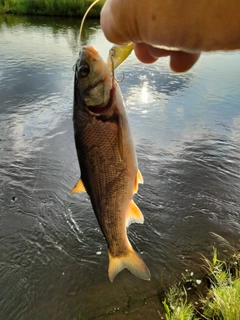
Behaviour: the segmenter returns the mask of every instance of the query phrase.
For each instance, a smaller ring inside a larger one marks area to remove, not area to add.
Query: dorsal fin
[[[130,202],[129,209],[127,219],[126,226],[127,224],[127,228],[131,223],[139,223],[143,224],[144,220],[143,214],[142,213],[138,207],[133,200]]]
[[[82,192],[86,192],[86,190],[83,183],[81,178],[80,178],[74,187],[71,192],[73,195],[73,193]]]

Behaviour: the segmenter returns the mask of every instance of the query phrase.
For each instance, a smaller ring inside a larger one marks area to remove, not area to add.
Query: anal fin
[[[138,183],[143,184],[143,178],[141,173],[139,169],[138,170],[137,174],[134,181],[133,193],[135,193],[133,194],[137,193],[138,189],[138,184],[140,184]]]
[[[138,168],[137,177],[138,183],[143,184],[144,183],[142,175],[139,169]]]
[[[144,217],[142,213],[138,207],[133,200],[130,202],[129,209],[127,219],[126,225],[127,227],[132,223],[138,223],[143,224],[144,222]]]
[[[71,192],[73,195],[73,193],[82,192],[86,192],[86,190],[81,178],[80,178],[74,187]]]

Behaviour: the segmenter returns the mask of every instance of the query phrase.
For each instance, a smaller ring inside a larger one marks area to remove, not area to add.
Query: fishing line
[[[87,15],[92,8],[96,3],[100,1],[101,0],[95,0],[88,8],[85,13],[83,17],[81,22],[79,34],[80,41],[81,43],[81,39],[83,27],[85,20],[87,16]]]
[[[81,44],[82,32],[83,28],[85,20],[86,20],[87,15],[94,5],[100,1],[101,0],[95,0],[88,8],[85,13],[83,17],[80,25],[80,29],[79,34],[80,42]],[[122,82],[124,79],[124,74],[121,80],[119,80],[115,79],[115,71],[114,73],[115,68],[114,67],[114,63],[113,58],[115,54],[114,49],[115,48],[111,48],[109,54],[111,58],[112,70],[112,81],[116,80],[118,82]],[[75,68],[76,63],[73,67],[74,70]]]

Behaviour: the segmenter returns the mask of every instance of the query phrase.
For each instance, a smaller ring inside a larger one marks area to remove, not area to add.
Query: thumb
[[[140,38],[136,31],[136,24],[134,23],[138,6],[137,1],[135,0],[107,0],[104,5],[101,11],[100,18],[100,22],[101,26],[106,38],[111,42],[118,44],[126,44],[132,42],[141,42]]]

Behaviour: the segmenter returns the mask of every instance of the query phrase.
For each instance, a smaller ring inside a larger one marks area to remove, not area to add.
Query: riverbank
[[[74,16],[78,16],[82,17],[93,0],[47,0],[0,0],[0,13],[4,13],[20,15],[35,15],[58,16],[68,16],[72,17]],[[91,18],[96,18],[100,16],[100,11],[104,3],[104,0],[100,0],[91,10],[87,16]]]
[[[239,274],[240,260],[239,251],[233,254],[227,261],[218,259],[217,251],[214,249],[213,259],[210,261],[205,258],[203,259],[204,263],[203,268],[205,275],[202,279],[196,279],[193,272],[186,270],[186,272],[183,276],[183,281],[172,286],[167,293],[165,293],[159,298],[161,299],[165,310],[165,320],[199,320],[203,319],[208,320],[235,320],[240,319],[240,311],[239,307],[240,303],[240,272]],[[164,318],[161,314],[161,319]]]

